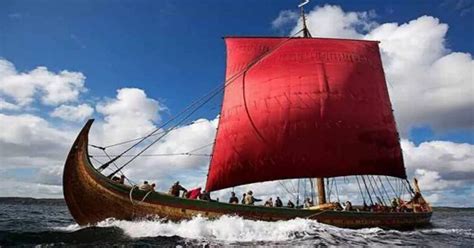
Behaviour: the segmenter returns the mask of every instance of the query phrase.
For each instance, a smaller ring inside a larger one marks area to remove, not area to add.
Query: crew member
[[[281,199],[277,196],[276,200],[275,201],[275,207],[282,207],[283,205]]]
[[[187,191],[187,190],[179,184],[179,181],[175,182],[169,190],[169,194],[175,196],[175,197],[179,197],[180,193],[180,191],[188,192]]]
[[[145,191],[149,191],[153,188],[152,187],[148,182],[149,181],[144,181],[144,183],[139,186],[139,190]]]
[[[257,199],[253,197],[253,193],[254,192],[250,191],[246,194],[245,199],[245,204],[248,205],[254,205],[255,202],[261,201],[261,199]]]
[[[233,204],[237,204],[239,203],[239,199],[236,197],[235,192],[231,192],[231,196],[229,200],[229,203]]]

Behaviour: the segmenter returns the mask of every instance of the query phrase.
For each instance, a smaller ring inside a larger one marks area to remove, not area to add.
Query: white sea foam
[[[154,221],[123,221],[111,219],[98,223],[98,226],[105,227],[109,227],[113,226],[121,228],[127,235],[134,238],[162,236],[179,236],[184,238],[197,239],[208,239],[233,242],[268,241],[280,241],[291,240],[297,237],[301,238],[315,233],[316,227],[322,225],[315,221],[302,219],[297,219],[286,221],[270,222],[246,220],[239,217],[231,216],[223,216],[217,219],[211,220],[201,217],[196,217],[190,220],[186,220],[179,222],[168,222],[156,220]]]
[[[120,228],[128,236],[132,238],[155,237],[165,237],[178,236],[183,238],[200,240],[224,242],[275,242],[312,239],[310,243],[321,242],[327,245],[338,245],[348,241],[351,245],[366,245],[373,244],[396,245],[407,244],[402,242],[413,242],[411,244],[416,244],[422,236],[437,234],[454,235],[473,239],[473,229],[443,229],[439,228],[418,230],[406,232],[391,230],[384,230],[380,228],[368,228],[355,230],[340,228],[320,223],[314,220],[300,219],[272,222],[246,220],[240,217],[232,216],[225,216],[212,220],[199,216],[189,220],[175,222],[160,220],[125,221],[112,219],[105,220],[97,224],[98,227],[113,227]],[[58,228],[58,230],[70,232],[85,228],[75,224],[66,227]]]

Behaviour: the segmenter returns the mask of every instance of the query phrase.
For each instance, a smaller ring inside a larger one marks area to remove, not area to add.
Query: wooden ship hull
[[[210,218],[217,218],[224,215],[235,215],[247,219],[269,221],[287,220],[297,218],[304,218],[316,220],[319,222],[345,228],[355,228],[378,227],[390,229],[408,229],[429,224],[432,212],[412,212],[408,213],[388,212],[380,213],[368,212],[300,209],[257,206],[224,203],[211,201],[196,200],[174,197],[164,193],[156,192],[148,193],[113,181],[98,172],[91,164],[88,153],[88,134],[93,120],[89,120],[83,128],[72,147],[66,161],[63,176],[63,189],[66,202],[70,212],[77,223],[81,225],[95,224],[108,218],[113,218],[121,220],[134,220],[152,217],[157,217],[173,221],[185,220],[199,215]]]

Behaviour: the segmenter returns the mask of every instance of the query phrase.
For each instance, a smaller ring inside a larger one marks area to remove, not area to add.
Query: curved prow
[[[87,195],[86,185],[91,177],[91,170],[96,170],[90,165],[88,154],[88,134],[94,120],[93,119],[89,119],[77,137],[71,148],[65,163],[63,175],[63,191],[64,197],[70,212],[74,219],[81,225],[88,224],[83,221],[87,219],[85,212],[85,208],[86,208],[84,199]]]

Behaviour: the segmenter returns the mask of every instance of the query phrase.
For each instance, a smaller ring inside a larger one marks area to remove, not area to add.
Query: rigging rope
[[[168,130],[164,134],[147,146],[140,151],[137,155],[133,157],[118,169],[121,169],[132,162],[136,158],[166,135],[172,130],[182,123],[193,114],[200,108],[208,102],[214,97],[222,90],[232,83],[241,75],[245,73],[250,69],[256,64],[271,54],[290,40],[294,38],[294,36],[305,30],[302,29],[278,44],[278,45],[267,51],[263,53],[246,66],[244,69],[230,77],[229,79],[225,81],[223,85],[217,87],[209,93],[203,97],[199,99],[186,108],[177,115],[166,122],[161,126],[120,154],[112,160],[106,163],[99,168],[103,169],[119,158],[159,130],[166,125],[170,123],[179,117],[189,111],[191,112],[187,115],[180,121]],[[114,173],[110,174],[109,177],[114,175],[118,171],[114,171]],[[196,107],[193,109],[191,108]]]
[[[363,176],[361,175],[362,180],[364,184],[366,190],[370,201],[372,205],[374,204],[370,193],[365,180]]]
[[[171,156],[203,156],[207,157],[211,156],[211,154],[207,154],[189,153],[171,153],[169,154],[142,154],[139,156],[146,157]],[[89,156],[100,157],[106,157],[108,156],[102,155],[93,154]],[[137,155],[135,154],[131,154],[127,155],[122,155],[122,157],[133,157]],[[110,155],[113,156],[117,156],[115,155]]]
[[[144,136],[140,137],[123,141],[109,145],[105,146],[101,146],[90,144],[88,145],[90,146],[101,150],[105,150],[105,149],[117,146],[122,145],[145,138],[147,136]],[[200,121],[193,121],[188,123],[181,127],[175,129],[175,130],[186,127],[191,124],[193,125],[196,124],[201,123],[208,122],[208,120],[202,120]],[[165,131],[161,132],[159,132],[152,135],[150,137],[159,135],[164,133]]]
[[[389,185],[393,192],[396,198],[397,196],[397,194],[395,190],[387,176],[385,176],[385,178],[389,184]]]
[[[358,187],[361,193],[361,195],[363,199],[363,203],[366,204],[366,202],[363,192],[362,188],[361,188],[359,180],[357,176],[356,175],[356,179],[358,186]]]
[[[386,190],[382,181],[379,175],[378,177],[379,181],[382,186],[382,188],[386,195],[389,202],[390,204],[390,198],[391,198],[387,191]]]
[[[384,205],[387,205],[387,203],[384,197],[382,192],[379,187],[376,180],[375,180],[374,176],[371,176],[371,177],[374,182],[376,188],[381,197],[383,202],[384,202]],[[390,201],[387,202],[390,203]]]
[[[337,199],[339,203],[340,201],[339,195],[338,191],[337,182],[336,178],[332,179],[334,180],[336,193]]]

